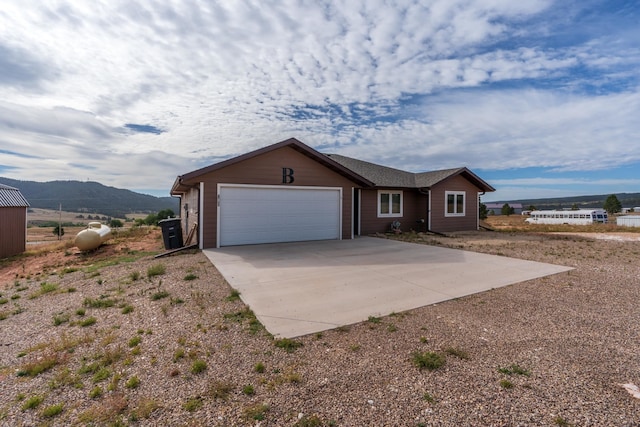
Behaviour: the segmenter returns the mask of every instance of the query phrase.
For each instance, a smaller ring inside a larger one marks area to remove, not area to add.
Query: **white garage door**
[[[246,186],[234,186],[221,184],[218,188],[219,199],[218,216],[218,226],[219,246],[318,240],[341,239],[341,188]]]

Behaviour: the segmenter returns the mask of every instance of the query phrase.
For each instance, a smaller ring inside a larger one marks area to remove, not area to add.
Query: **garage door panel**
[[[341,189],[295,188],[243,187],[221,186],[219,191],[220,199],[219,219],[220,223],[220,246],[312,240],[339,239],[341,231],[340,201]]]

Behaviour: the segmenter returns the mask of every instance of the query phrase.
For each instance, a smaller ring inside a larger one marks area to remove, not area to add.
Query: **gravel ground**
[[[596,426],[640,426],[640,400],[624,389],[623,384],[640,385],[640,270],[638,241],[597,240],[582,236],[521,233],[479,232],[442,237],[412,235],[400,236],[415,241],[570,266],[575,270],[475,295],[284,342],[275,341],[258,323],[203,254],[195,252],[155,260],[149,256],[111,266],[107,263],[19,278],[0,286],[0,424],[10,426],[54,425],[263,426],[526,426],[555,425]],[[415,358],[432,354],[445,363],[437,369],[418,368]]]

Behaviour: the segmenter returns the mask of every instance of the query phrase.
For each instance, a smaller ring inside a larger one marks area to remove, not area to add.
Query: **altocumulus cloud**
[[[321,1],[317,2],[283,1],[210,2],[151,0],[147,2],[101,1],[89,2],[56,1],[44,3],[7,0],[0,13],[0,137],[0,162],[12,176],[24,179],[87,179],[130,188],[168,188],[177,174],[293,136],[324,151],[341,153],[409,170],[421,170],[466,165],[475,169],[494,170],[542,167],[552,170],[590,171],[640,162],[640,144],[628,144],[640,134],[636,118],[640,101],[637,68],[640,64],[637,21],[638,9],[634,2],[558,1],[545,0]]]

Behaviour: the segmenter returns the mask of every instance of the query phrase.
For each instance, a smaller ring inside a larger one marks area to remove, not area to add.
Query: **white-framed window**
[[[398,191],[378,190],[378,217],[403,217],[403,195],[402,191]]]
[[[465,216],[465,199],[466,195],[464,191],[445,191],[445,216]]]

